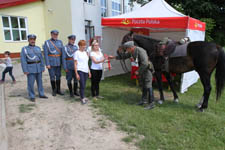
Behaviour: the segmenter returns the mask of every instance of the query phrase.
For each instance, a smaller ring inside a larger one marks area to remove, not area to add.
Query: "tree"
[[[225,0],[167,0],[165,1],[179,11],[185,14],[186,15],[203,21],[206,22],[206,40],[209,41],[214,41],[219,44],[223,46],[225,46]],[[138,3],[143,4],[147,2],[145,1],[152,1],[150,0],[131,0],[132,2],[136,1]]]

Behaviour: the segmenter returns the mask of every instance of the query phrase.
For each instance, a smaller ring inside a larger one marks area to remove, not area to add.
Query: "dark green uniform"
[[[133,57],[136,62],[138,62],[139,68],[138,70],[141,83],[141,84],[143,87],[144,88],[151,88],[152,86],[152,74],[149,67],[149,63],[148,56],[146,52],[143,48],[137,47],[136,47],[133,54],[127,53],[124,54],[116,57],[116,59],[126,59],[132,57]]]

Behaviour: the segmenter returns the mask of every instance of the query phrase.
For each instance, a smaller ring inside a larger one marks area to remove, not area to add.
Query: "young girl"
[[[100,47],[99,49],[99,43],[96,41],[92,43],[92,51],[90,53],[90,57],[92,61],[91,70],[92,77],[91,80],[91,89],[92,97],[95,99],[100,98],[104,98],[100,96],[99,95],[99,84],[101,80],[103,67],[102,68],[102,64],[104,61],[105,60],[103,55],[101,51],[99,51]]]
[[[5,74],[9,72],[9,74],[11,77],[13,81],[13,83],[16,83],[16,81],[12,73],[13,67],[12,62],[10,56],[10,52],[9,51],[5,51],[4,55],[5,55],[4,63],[6,66],[5,70],[2,72],[2,80],[1,78],[0,83],[3,83],[5,80]]]

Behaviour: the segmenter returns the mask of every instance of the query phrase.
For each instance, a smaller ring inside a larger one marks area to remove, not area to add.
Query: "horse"
[[[161,76],[162,72],[163,72],[173,93],[174,99],[176,101],[179,99],[174,88],[171,78],[170,74],[173,73],[179,74],[194,70],[199,74],[201,82],[204,88],[204,91],[202,97],[197,105],[199,111],[203,112],[204,110],[208,108],[208,102],[211,91],[211,85],[210,81],[211,77],[213,71],[216,70],[215,76],[216,84],[216,99],[217,101],[220,97],[225,85],[225,54],[224,49],[220,46],[216,44],[211,42],[199,41],[189,42],[187,46],[187,56],[169,58],[169,72],[163,71],[161,66],[165,60],[162,56],[157,56],[157,50],[160,40],[154,39],[147,36],[136,34],[130,32],[124,36],[122,40],[121,45],[128,41],[134,41],[135,45],[141,47],[146,50],[150,60],[151,60],[155,69],[155,76],[158,84],[160,95],[160,100],[164,101],[164,97],[162,89],[162,81]],[[120,53],[120,51],[116,53]]]

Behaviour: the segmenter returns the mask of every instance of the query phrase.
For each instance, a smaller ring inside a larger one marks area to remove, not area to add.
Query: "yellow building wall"
[[[30,3],[7,8],[0,9],[0,16],[4,15],[13,16],[23,17],[27,17],[28,27],[28,34],[36,34],[37,36],[36,45],[42,47],[43,44],[46,39],[46,33],[44,11],[44,2],[42,1],[38,1],[36,2]],[[27,42],[5,42],[4,39],[3,27],[2,18],[0,18],[0,53],[4,53],[4,51],[8,50],[12,52],[20,52],[22,47],[28,44]]]
[[[59,32],[59,39],[63,41],[64,45],[68,42],[67,37],[68,35],[72,34],[72,30],[71,9],[71,4],[70,0],[45,0],[44,3],[45,22],[46,24],[46,36],[48,40],[50,37],[50,31],[54,29],[58,30]]]

